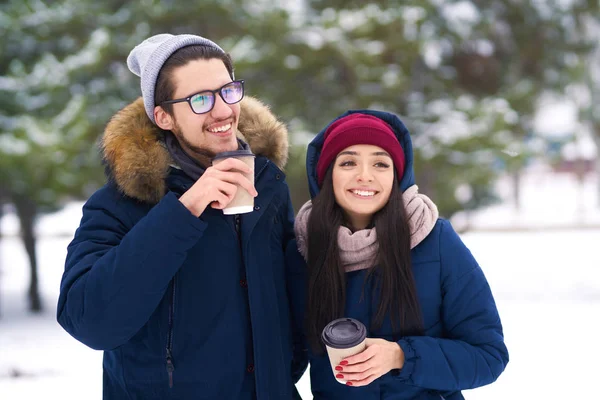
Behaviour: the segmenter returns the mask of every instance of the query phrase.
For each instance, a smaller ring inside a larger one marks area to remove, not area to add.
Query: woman
[[[496,380],[508,363],[508,353],[504,343],[501,323],[490,288],[481,269],[448,221],[438,218],[437,208],[426,196],[419,194],[414,183],[411,140],[408,131],[397,117],[387,113],[364,110],[348,112],[333,122],[310,143],[307,158],[307,170],[312,200],[302,207],[296,219],[297,252],[292,246],[287,255],[290,271],[298,278],[291,289],[296,323],[304,323],[311,365],[311,388],[315,399],[464,399],[460,391],[486,385]],[[361,321],[368,329],[367,347],[362,353],[347,358],[335,367],[337,377],[347,383],[341,385],[335,378],[319,335],[328,322],[341,317],[350,317]]]

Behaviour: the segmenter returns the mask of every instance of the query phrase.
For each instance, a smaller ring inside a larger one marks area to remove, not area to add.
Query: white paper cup
[[[361,352],[366,349],[366,327],[360,321],[350,318],[342,318],[330,322],[322,331],[321,339],[325,345],[334,377],[338,374],[344,372],[336,371],[335,368],[343,359]],[[335,378],[339,383],[346,384],[345,380]]]
[[[246,213],[254,211],[254,197],[245,189],[239,186],[234,197],[227,207],[222,210],[224,214],[229,215]],[[254,167],[255,155],[249,150],[237,150],[217,154],[212,161],[212,165],[216,165],[221,162],[229,158],[235,158],[240,160],[250,167],[250,172],[246,174],[242,174],[254,185]]]

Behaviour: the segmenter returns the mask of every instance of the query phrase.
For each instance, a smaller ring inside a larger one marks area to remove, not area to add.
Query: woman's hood
[[[400,187],[403,192],[415,183],[413,165],[413,157],[412,142],[408,130],[400,119],[396,115],[385,112],[370,110],[350,110],[333,120],[312,140],[308,146],[306,164],[308,183],[311,198],[314,198],[319,192],[316,169],[321,152],[324,140],[324,134],[327,129],[332,123],[341,118],[351,114],[358,113],[366,114],[374,116],[382,120],[391,126],[402,147],[405,157],[405,167],[404,174],[400,180]]]

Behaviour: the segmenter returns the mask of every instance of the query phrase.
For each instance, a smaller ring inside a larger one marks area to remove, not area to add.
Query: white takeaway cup
[[[247,190],[240,186],[238,186],[235,196],[229,204],[222,210],[224,214],[229,215],[239,214],[252,212],[254,209],[254,198]],[[254,185],[254,167],[255,155],[249,150],[234,150],[236,151],[231,151],[219,153],[213,158],[212,165],[216,165],[221,162],[229,158],[235,158],[244,162],[250,168],[250,172],[242,174]]]

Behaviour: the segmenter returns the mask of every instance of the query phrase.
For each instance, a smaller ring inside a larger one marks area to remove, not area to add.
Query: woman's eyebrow
[[[354,151],[341,151],[337,156],[337,157],[345,155],[356,156],[360,155],[358,152]],[[371,153],[371,156],[385,156],[391,158],[391,157],[388,152],[382,151],[379,151]]]
[[[387,152],[383,151],[377,151],[379,152],[375,152],[370,155],[375,156],[385,156],[391,158],[391,157]]]

